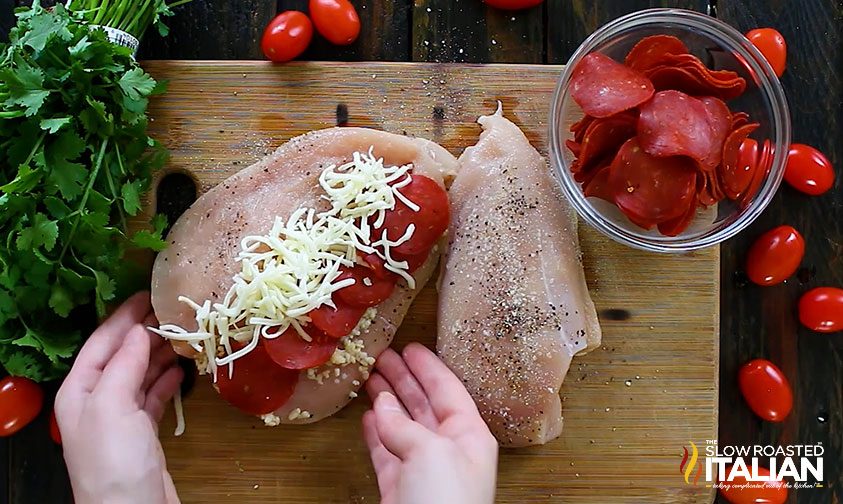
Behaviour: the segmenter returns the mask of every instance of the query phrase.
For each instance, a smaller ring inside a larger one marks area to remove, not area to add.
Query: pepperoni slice
[[[336,338],[340,338],[351,333],[367,309],[364,307],[353,306],[337,299],[333,299],[336,309],[324,304],[313,310],[307,313],[312,323],[317,328],[329,336]]]
[[[579,157],[581,150],[581,144],[573,140],[569,139],[565,141],[566,148],[567,147],[575,157]]]
[[[609,176],[610,166],[607,165],[595,170],[595,175],[587,182],[583,186],[584,195],[587,197],[596,197],[612,203],[615,203],[615,192],[609,183]]]
[[[685,214],[679,217],[658,224],[658,229],[661,234],[672,237],[677,236],[687,229],[696,214],[696,206],[692,200]]]
[[[596,119],[589,125],[585,133],[578,159],[579,171],[586,172],[597,165],[600,160],[613,153],[627,140],[635,134],[637,116],[628,112],[606,118]]]
[[[687,47],[681,40],[676,37],[668,35],[655,35],[643,38],[633,47],[627,55],[624,61],[625,65],[635,70],[643,72],[661,63],[666,54],[687,54],[689,51]]]
[[[651,101],[641,106],[637,130],[640,144],[648,154],[659,157],[686,155],[698,161],[706,169],[713,169],[719,163],[723,140],[714,137],[713,128],[709,121],[709,109],[703,102],[678,91],[669,90],[656,93]]]
[[[740,198],[739,202],[742,207],[747,207],[760,189],[766,176],[771,168],[773,155],[772,145],[769,140],[765,140],[759,158],[758,165],[754,173],[748,189]]]
[[[587,128],[595,118],[587,115],[585,115],[581,120],[575,123],[570,127],[570,131],[575,135],[574,141],[577,143],[582,143],[585,132]]]
[[[379,278],[369,268],[362,266],[356,266],[352,268],[343,267],[335,282],[347,279],[354,279],[355,283],[335,292],[334,297],[352,306],[361,307],[369,307],[377,305],[386,299],[392,294],[395,284],[395,277]]]
[[[263,344],[269,357],[279,366],[292,370],[302,370],[319,366],[330,360],[338,344],[337,339],[328,336],[311,325],[304,328],[313,341],[308,342],[303,339],[293,327],[289,328],[280,336],[271,339],[267,338],[263,339]]]
[[[738,151],[737,162],[728,164],[724,163],[721,167],[721,176],[723,183],[723,188],[726,195],[730,199],[735,200],[748,188],[758,167],[759,159],[759,146],[757,141],[751,138],[745,138],[741,141]]]
[[[697,172],[694,161],[683,156],[663,157],[650,156],[640,145],[638,138],[632,138],[623,145],[611,165],[608,179],[610,187],[615,188],[615,203],[634,223],[654,225],[683,215],[694,198],[695,194]]]
[[[722,166],[721,170],[724,176],[728,175],[728,186],[735,188],[742,183],[739,171],[741,169],[738,164],[741,146],[745,139],[747,139],[752,132],[759,127],[759,123],[753,123],[742,126],[731,132],[724,143],[722,154]],[[742,190],[746,188],[750,184],[745,184]]]
[[[586,114],[597,118],[608,117],[640,105],[651,98],[654,91],[653,84],[642,74],[623,65],[600,53],[592,53],[587,55],[579,62],[574,70],[571,82],[571,94],[576,103],[581,107]]]
[[[717,204],[719,200],[715,197],[714,192],[715,191],[710,185],[710,179],[706,176],[706,172],[700,171],[697,175],[697,199],[700,205],[707,207]]]
[[[365,263],[361,266],[368,268],[374,276],[380,279],[388,279],[393,278],[393,273],[385,268],[385,262],[381,257],[374,253],[368,254],[363,254],[358,252],[358,257]]]
[[[699,99],[705,107],[709,125],[711,129],[711,133],[712,143],[717,146],[717,151],[712,151],[712,157],[706,160],[706,167],[713,169],[720,164],[721,160],[720,152],[721,152],[725,141],[731,129],[731,125],[732,119],[730,110],[726,104],[721,100],[715,97],[703,97]]]
[[[298,380],[299,372],[280,367],[272,360],[261,342],[254,350],[233,362],[233,374],[229,378],[229,366],[218,366],[216,373],[216,383],[221,397],[242,411],[252,415],[263,415],[274,411],[283,406],[292,395]]]
[[[749,123],[749,114],[745,112],[736,112],[732,114],[732,120],[731,124],[730,131],[733,131]]]
[[[407,198],[418,206],[419,210],[415,211],[398,199],[394,209],[387,212],[382,226],[374,230],[375,239],[379,239],[386,230],[389,240],[396,240],[402,237],[410,224],[415,225],[415,230],[409,240],[392,249],[394,252],[410,255],[418,254],[427,250],[438,240],[448,227],[449,221],[449,203],[447,194],[444,188],[431,179],[425,176],[413,174],[411,182],[398,190]]]
[[[714,96],[724,100],[729,100],[739,97],[746,90],[746,81],[740,77],[723,80],[727,75],[717,74],[721,79],[716,78],[707,67],[701,65],[683,66],[663,65],[650,69],[646,74],[656,90],[677,90],[692,95],[705,95]]]
[[[408,270],[411,274],[424,264],[427,260],[430,254],[430,249],[429,249],[419,254],[411,255],[405,255],[397,252],[391,255],[395,261],[406,261],[408,264]]]

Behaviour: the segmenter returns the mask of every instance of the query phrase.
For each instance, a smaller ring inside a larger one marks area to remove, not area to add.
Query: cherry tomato
[[[294,328],[289,328],[281,335],[272,339],[264,339],[263,343],[270,358],[281,367],[288,369],[299,370],[313,368],[325,363],[329,360],[337,347],[337,339],[329,337],[311,325],[304,329],[313,340],[307,343]]]
[[[781,33],[774,29],[770,28],[762,28],[752,30],[746,33],[746,38],[755,45],[767,60],[777,76],[781,77],[785,71],[786,63],[787,47],[786,42]]]
[[[267,26],[262,36],[261,47],[264,54],[269,60],[276,62],[286,62],[294,59],[303,53],[311,43],[313,32],[313,26],[309,18],[304,13],[297,11],[285,11],[275,17]]]
[[[262,342],[254,350],[233,362],[233,374],[229,378],[229,369],[227,365],[217,367],[216,376],[216,384],[222,398],[242,411],[252,415],[263,415],[274,411],[281,407],[292,395],[297,383],[299,375],[298,371],[283,368],[275,363],[270,357]]]
[[[0,436],[4,437],[15,434],[37,417],[43,407],[43,391],[37,383],[26,378],[9,376],[0,380]]]
[[[52,439],[56,444],[61,445],[62,443],[61,434],[56,420],[55,411],[53,411],[50,416],[49,427],[49,432]]]
[[[742,476],[736,476],[730,481],[725,481],[720,483],[724,485],[728,485],[728,488],[721,487],[719,491],[722,497],[732,504],[783,504],[787,501],[788,490],[783,481],[778,481],[748,482],[746,478]],[[756,472],[760,476],[770,476],[770,471],[764,468],[758,467]],[[727,466],[725,474],[727,478],[733,466]]]
[[[763,359],[755,359],[744,364],[739,372],[738,379],[739,387],[744,398],[752,411],[762,419],[772,422],[781,422],[788,416],[792,409],[793,399],[791,388],[787,379],[779,369],[770,361]]]
[[[350,334],[359,321],[367,309],[364,307],[359,307],[350,305],[338,299],[333,299],[336,309],[326,305],[322,305],[308,313],[314,326],[329,336],[336,338],[340,338]]]
[[[544,0],[482,0],[487,4],[498,9],[509,10],[517,10],[524,9],[536,6],[542,3]]]
[[[746,271],[750,280],[761,286],[771,286],[782,282],[795,273],[802,261],[805,250],[805,242],[800,233],[791,226],[784,225],[775,228],[761,235],[751,246],[747,257]]]
[[[419,206],[419,211],[415,211],[399,200],[397,201],[394,209],[386,213],[383,226],[374,231],[375,239],[379,239],[382,233],[386,230],[389,240],[396,240],[402,237],[410,224],[415,224],[415,231],[410,239],[398,246],[391,249],[392,252],[409,256],[423,253],[431,248],[446,230],[449,223],[449,203],[446,191],[433,180],[427,177],[419,175],[412,175],[412,182],[398,190],[409,200]]]
[[[347,0],[309,0],[309,11],[318,32],[333,44],[338,45],[349,45],[357,39],[361,27],[358,15],[353,5]]]
[[[372,272],[369,268],[362,266],[356,266],[352,268],[343,268],[335,283],[345,279],[354,278],[355,284],[336,291],[335,296],[340,300],[352,306],[365,307],[369,307],[377,305],[386,299],[391,295],[395,285],[395,278],[380,278]]]
[[[792,144],[789,151],[784,178],[793,188],[810,195],[820,195],[826,192],[833,186],[835,178],[834,170],[829,160],[818,150],[803,144]]]
[[[843,289],[828,287],[820,287],[808,291],[800,298],[798,308],[800,321],[805,327],[818,332],[829,333],[843,330]]]

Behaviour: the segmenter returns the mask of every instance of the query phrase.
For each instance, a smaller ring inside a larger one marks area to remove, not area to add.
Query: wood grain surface
[[[498,502],[711,502],[712,490],[685,484],[677,470],[683,445],[715,438],[717,429],[718,283],[719,260],[716,248],[686,256],[658,256],[621,247],[584,226],[580,230],[587,278],[599,311],[603,314],[604,345],[588,356],[576,359],[564,387],[565,430],[559,439],[543,447],[508,451],[501,456]],[[544,152],[548,99],[561,67],[500,65],[365,64],[354,67],[330,63],[280,66],[251,62],[156,62],[145,65],[155,77],[171,81],[168,93],[151,104],[155,133],[173,153],[167,170],[185,172],[196,178],[201,193],[296,135],[336,124],[336,109],[347,109],[348,123],[433,139],[455,154],[475,142],[481,129],[475,122],[478,115],[493,112],[499,99],[507,116],[520,125],[537,148]],[[162,426],[162,439],[171,472],[184,502],[376,502],[377,490],[360,432],[360,415],[369,403],[363,396],[333,418],[310,426],[265,428],[260,420],[244,416],[218,399],[207,380],[200,378],[185,404],[188,428],[183,438],[172,437],[173,420],[169,415]],[[414,340],[433,345],[436,328],[436,291],[430,284],[419,296],[399,332],[397,347]],[[514,93],[510,81],[526,76],[528,84]]]

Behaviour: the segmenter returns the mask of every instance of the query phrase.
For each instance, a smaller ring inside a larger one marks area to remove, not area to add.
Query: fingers
[[[371,459],[377,478],[381,496],[384,496],[397,482],[400,466],[400,460],[386,449],[381,441],[377,431],[376,420],[376,415],[373,410],[369,410],[364,414],[362,419],[364,439],[369,450]]]
[[[376,371],[371,373],[370,377],[365,384],[367,393],[373,405],[375,400],[382,392],[387,392],[397,397],[397,394],[389,383],[381,374]],[[404,412],[409,416],[409,413]]]
[[[149,366],[150,356],[150,342],[149,333],[143,325],[135,324],[126,334],[123,344],[106,366],[96,388],[97,393],[109,394],[116,398],[134,398],[140,389]]]
[[[148,368],[141,387],[141,391],[146,391],[161,375],[168,368],[176,364],[177,358],[172,346],[164,342],[162,338],[149,332],[151,352]]]
[[[88,368],[102,371],[121,346],[127,333],[131,327],[144,321],[151,309],[148,292],[141,292],[132,296],[119,307],[112,316],[107,319],[90,337],[81,350],[73,366],[74,370]]]
[[[383,392],[375,399],[374,406],[376,430],[382,443],[387,450],[401,459],[406,459],[414,449],[436,441],[435,435],[420,424],[415,422],[406,415],[396,397],[388,392]]]
[[[153,421],[157,424],[163,416],[166,406],[178,389],[183,379],[183,371],[178,365],[174,365],[164,371],[161,375],[152,385],[146,395],[144,409]]]
[[[428,397],[433,411],[441,423],[449,417],[455,415],[471,415],[479,417],[479,413],[473,400],[463,384],[443,362],[432,352],[420,344],[416,343],[411,343],[404,348],[403,355],[405,361],[410,370],[416,378]]]
[[[424,390],[401,357],[393,349],[388,349],[379,356],[375,366],[377,370],[394,390],[395,394],[412,418],[429,429],[434,430],[439,426],[439,422],[431,407],[431,404]]]

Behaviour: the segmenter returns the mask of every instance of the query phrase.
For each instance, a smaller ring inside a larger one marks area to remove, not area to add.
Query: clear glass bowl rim
[[[585,40],[570,58],[559,79],[552,99],[549,122],[549,153],[552,169],[566,196],[581,218],[602,233],[619,242],[634,248],[655,252],[672,253],[688,252],[716,245],[734,236],[750,225],[767,207],[775,195],[782,181],[791,137],[791,125],[787,101],[781,85],[771,66],[757,48],[736,29],[721,21],[701,13],[689,10],[660,8],[640,11],[623,16],[601,27]],[[569,136],[565,123],[562,107],[568,94],[568,87],[575,65],[586,55],[592,52],[605,41],[633,28],[657,27],[659,25],[686,27],[700,32],[727,49],[735,52],[748,65],[750,72],[758,76],[760,90],[772,104],[772,142],[775,150],[771,170],[759,192],[744,212],[732,224],[696,237],[667,237],[651,239],[630,233],[604,218],[586,200],[578,183],[573,180],[563,156],[564,142]]]

